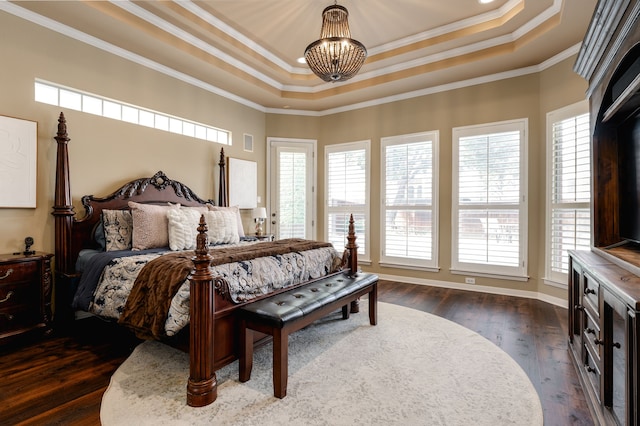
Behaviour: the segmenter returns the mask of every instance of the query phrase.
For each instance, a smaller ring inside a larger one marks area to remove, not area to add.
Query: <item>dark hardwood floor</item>
[[[567,347],[567,310],[534,300],[385,281],[381,281],[379,287],[379,301],[397,304],[431,313],[448,319],[475,331],[500,347],[516,360],[528,375],[538,392],[544,411],[545,425],[589,425],[593,423],[574,369],[570,362]],[[0,425],[99,425],[100,400],[112,374],[140,341],[122,329],[95,319],[77,321],[74,328],[63,333],[59,330],[44,338],[39,338],[0,349]]]

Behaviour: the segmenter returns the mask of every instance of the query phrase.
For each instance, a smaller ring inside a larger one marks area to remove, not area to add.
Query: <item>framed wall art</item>
[[[0,116],[0,208],[36,208],[37,149],[37,122],[28,120],[4,116]]]
[[[228,157],[228,193],[229,206],[238,206],[242,209],[251,209],[257,207],[257,163],[253,161],[244,160]]]

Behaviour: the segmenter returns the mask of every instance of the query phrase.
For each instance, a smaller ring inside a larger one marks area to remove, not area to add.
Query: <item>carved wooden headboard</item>
[[[55,197],[52,215],[55,219],[55,252],[56,276],[69,278],[76,275],[75,264],[80,250],[87,248],[96,248],[98,244],[94,241],[93,234],[96,226],[100,221],[102,210],[109,209],[128,209],[128,201],[151,204],[178,203],[185,206],[197,206],[209,203],[213,205],[214,201],[200,198],[186,185],[170,178],[160,171],[151,177],[141,178],[128,182],[106,197],[97,197],[93,195],[86,195],[81,199],[85,212],[83,217],[77,218],[72,205],[69,172],[68,149],[69,138],[67,132],[66,119],[61,112],[58,121],[58,131],[55,137],[57,148]],[[222,148],[220,158],[219,205],[226,206],[227,195],[226,180],[224,151]]]

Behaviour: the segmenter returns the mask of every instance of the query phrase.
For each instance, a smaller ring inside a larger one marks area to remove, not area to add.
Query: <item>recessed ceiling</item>
[[[323,9],[333,3],[328,0],[243,0],[181,1],[22,1],[0,2],[0,9],[117,54],[126,53],[128,58],[266,111],[292,111],[312,113],[325,113],[388,100],[412,96],[418,93],[537,69],[553,58],[577,53],[598,0],[497,0],[483,5],[477,0],[343,0],[338,3],[348,9],[351,35],[367,47],[368,58],[358,75],[346,82],[326,83],[313,74],[306,65],[298,63],[307,45],[319,38]]]

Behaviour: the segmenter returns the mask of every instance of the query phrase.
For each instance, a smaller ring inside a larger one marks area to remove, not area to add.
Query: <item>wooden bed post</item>
[[[57,160],[55,188],[54,203],[52,215],[54,216],[55,226],[55,267],[56,273],[72,273],[75,266],[71,263],[75,261],[70,257],[71,235],[74,213],[71,197],[71,193],[69,176],[68,143],[70,139],[67,134],[66,119],[61,111],[58,121],[58,131],[56,136],[54,137],[57,142]]]
[[[226,162],[224,152],[224,148],[221,148],[220,154],[219,167],[219,187],[218,202],[218,206],[224,207],[228,206],[226,178],[226,169],[225,171]]]
[[[345,248],[347,252],[347,260],[346,267],[348,270],[347,275],[350,277],[356,277],[358,274],[358,269],[357,254],[358,246],[356,242],[357,237],[355,232],[355,228],[353,214],[350,215],[349,223],[347,241]],[[350,308],[351,313],[359,313],[359,299],[357,299],[353,301],[352,300]]]
[[[350,277],[354,277],[358,275],[357,249],[359,247],[356,242],[357,237],[355,233],[355,227],[354,223],[353,214],[350,215],[349,223],[347,241],[348,241],[345,247],[348,253],[347,262],[348,274]]]
[[[71,297],[70,292],[72,276],[75,270],[75,258],[71,255],[72,249],[72,231],[75,213],[72,204],[69,174],[68,145],[70,139],[67,133],[66,120],[62,111],[59,116],[57,134],[54,138],[57,143],[56,173],[53,211],[55,235],[55,267],[54,271],[55,277],[54,283],[55,287],[55,307],[54,320],[59,325],[72,320],[74,315],[69,303]]]
[[[187,386],[187,405],[194,407],[200,407],[205,406],[215,401],[217,397],[217,381],[214,368],[214,331],[215,289],[213,283],[213,278],[210,267],[211,257],[208,251],[207,225],[203,214],[198,227],[197,246],[193,260],[196,268],[190,278],[190,375]]]

